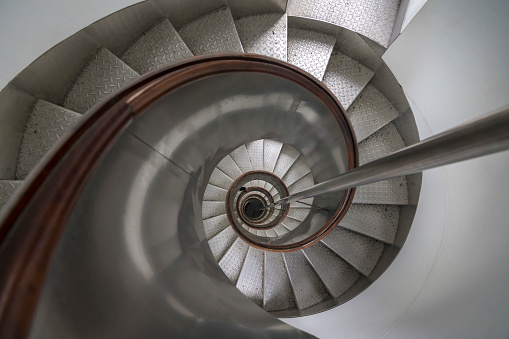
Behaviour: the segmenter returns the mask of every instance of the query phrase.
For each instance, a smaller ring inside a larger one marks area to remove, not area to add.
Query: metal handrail
[[[285,204],[331,192],[343,190],[393,178],[420,172],[424,170],[462,161],[502,151],[509,149],[509,106],[505,106],[494,113],[483,116],[396,152],[388,156],[371,162],[344,173],[332,179],[323,182],[274,202],[270,207]]]

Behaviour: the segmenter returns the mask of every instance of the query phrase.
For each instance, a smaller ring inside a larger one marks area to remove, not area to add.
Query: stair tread
[[[296,303],[292,288],[285,266],[283,257],[281,253],[267,251],[265,254],[264,289],[264,308],[268,311],[272,311],[283,310],[296,307]]]
[[[293,291],[299,309],[301,310],[310,307],[327,298],[329,295],[326,288],[320,279],[316,274],[314,270],[305,257],[303,251],[296,251],[294,252],[285,252],[283,255]]]
[[[386,125],[399,116],[399,112],[389,101],[385,96],[372,85],[367,85],[367,86],[352,104],[348,110],[347,113],[354,128],[358,142],[362,141]]]
[[[206,219],[218,216],[226,213],[225,201],[203,201],[202,206],[202,215],[203,219]]]
[[[193,55],[187,46],[183,41],[168,19],[164,19],[146,32],[127,49],[120,58],[140,74],[143,74],[161,67],[178,60],[185,58],[192,57]]]
[[[213,185],[208,184],[206,188],[204,194],[203,200],[206,201],[220,201],[224,203],[226,200],[227,194],[227,190],[224,189]]]
[[[273,173],[281,179],[287,172],[298,158],[299,158],[300,154],[297,150],[290,146],[285,144],[282,148],[276,163],[275,169],[274,169]]]
[[[212,237],[216,235],[230,225],[228,218],[226,214],[223,214],[203,220],[203,223],[206,236],[207,239],[211,239]]]
[[[278,225],[273,228],[273,229],[277,234],[279,236],[283,235],[289,232],[289,230],[282,225]]]
[[[228,190],[233,182],[233,180],[223,172],[217,168],[216,167],[213,171],[209,180],[209,184],[219,187],[223,189]]]
[[[298,226],[301,224],[301,221],[295,219],[287,215],[287,216],[281,223],[284,227],[291,231],[292,231]]]
[[[390,244],[394,243],[399,223],[399,206],[391,205],[374,205],[352,204],[348,211],[339,224],[342,227]]]
[[[303,157],[299,157],[293,164],[283,177],[282,180],[287,187],[291,187],[290,186],[298,181],[309,173],[310,173],[310,170],[306,162]]]
[[[249,247],[241,272],[236,285],[240,291],[254,302],[260,306],[263,306],[263,297],[264,293],[263,289],[264,273],[264,251],[253,247]]]
[[[288,62],[303,69],[317,78],[317,79],[322,80],[336,40],[334,36],[328,35],[323,33],[307,30],[288,28]]]
[[[16,190],[23,182],[22,180],[0,180],[0,209],[7,203],[12,196]]]
[[[314,185],[314,180],[311,172],[309,172],[301,178],[295,182],[291,184],[288,188],[289,193],[292,194],[299,192],[310,187]],[[305,202],[307,201],[302,200]]]
[[[84,113],[103,98],[117,90],[133,79],[137,78],[139,74],[105,48],[101,49],[84,68],[75,81],[67,95],[63,105],[67,109],[80,113]]]
[[[251,171],[252,171],[252,166],[245,145],[242,145],[229,154],[230,155],[240,170],[244,173]]]
[[[22,141],[19,154],[16,172],[16,179],[23,180],[43,157],[59,139],[77,123],[82,115],[73,111],[61,107],[40,99],[38,99],[28,119]]]
[[[263,171],[264,161],[264,144],[263,140],[256,140],[246,144],[246,148],[250,161],[253,171]],[[254,185],[258,186],[262,186],[263,182],[259,180],[255,180]]]
[[[228,7],[224,7],[204,15],[186,24],[179,29],[178,32],[183,40],[192,52],[196,55],[200,55],[214,53],[239,52],[243,52],[243,50],[235,25],[232,15]]]
[[[233,180],[235,180],[240,176],[243,174],[237,165],[231,157],[232,156],[228,155],[222,159],[218,164],[216,167],[226,174],[229,177]]]
[[[239,238],[237,238],[221,259],[219,262],[219,265],[228,278],[235,284],[238,279],[246,256],[250,246]]]
[[[373,0],[358,0],[354,1],[348,0],[294,0],[289,2],[287,9],[288,16],[306,17],[331,23],[343,27],[368,37],[382,46],[387,48],[399,6],[400,0],[379,1]]]
[[[281,150],[283,146],[283,143],[269,139],[265,139],[263,142],[264,151],[263,149],[263,170],[269,172],[273,172],[280,154]]]
[[[321,239],[324,244],[364,275],[367,276],[371,273],[378,262],[384,248],[384,244],[378,241],[354,232],[336,226],[325,238]]]
[[[408,187],[406,177],[399,177],[357,187],[353,201],[353,203],[364,204],[376,204],[399,205],[408,205]]]
[[[333,297],[337,298],[349,289],[358,279],[361,275],[358,271],[320,242],[319,242],[314,245],[305,249],[304,250],[305,255],[328,290]]]
[[[287,61],[287,14],[273,13],[275,14],[259,14],[245,17],[235,20],[236,28],[244,50],[247,53],[252,53],[264,55],[282,60]]]
[[[359,144],[359,164],[362,165],[386,156],[405,147],[405,144],[400,134],[393,123],[390,123],[360,143]]]
[[[238,237],[232,227],[227,227],[209,240],[209,245],[214,256],[217,262],[220,260]]]
[[[333,51],[323,79],[324,83],[336,96],[345,109],[348,109],[373,76],[374,72],[365,66],[349,57],[337,51]]]

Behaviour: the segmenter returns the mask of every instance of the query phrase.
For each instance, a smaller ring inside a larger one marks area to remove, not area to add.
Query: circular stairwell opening
[[[248,199],[244,206],[244,212],[246,216],[254,221],[255,221],[260,218],[263,214],[266,206],[259,198],[251,198],[249,199]]]

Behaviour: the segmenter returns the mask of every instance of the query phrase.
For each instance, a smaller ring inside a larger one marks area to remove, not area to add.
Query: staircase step
[[[303,157],[299,157],[293,164],[284,176],[283,176],[282,180],[287,187],[289,187],[300,179],[307,175],[310,171],[310,170],[305,161]]]
[[[336,298],[338,297],[348,290],[358,279],[361,276],[359,272],[324,245],[319,242],[314,245],[303,250],[307,258],[322,281],[325,285],[332,296]]]
[[[298,158],[299,158],[300,154],[296,149],[287,145],[283,145],[275,166],[273,173],[280,178],[284,178],[283,177],[291,167]]]
[[[231,156],[228,155],[222,159],[216,167],[226,174],[226,175],[234,181],[235,180],[240,176],[243,174],[237,165],[231,157]]]
[[[337,227],[323,239],[322,242],[342,258],[364,275],[367,276],[371,273],[378,262],[384,248],[384,244],[383,243],[367,237],[339,227]]]
[[[385,96],[372,85],[368,85],[359,96],[352,104],[348,110],[347,113],[354,128],[358,142],[362,141],[395,119],[399,116],[399,112],[389,101]]]
[[[7,203],[12,196],[16,190],[23,182],[24,181],[16,180],[0,180],[0,209]]]
[[[221,188],[213,185],[207,185],[206,189],[205,190],[203,200],[206,201],[220,201],[224,203],[226,200],[227,194],[227,190]]]
[[[220,201],[203,201],[202,208],[202,213],[203,219],[206,219],[218,216],[226,213],[225,203],[224,201],[218,202]]]
[[[405,144],[400,134],[393,123],[390,123],[384,127],[360,143],[359,144],[359,164],[362,165],[386,156],[405,147]]]
[[[235,24],[229,8],[224,7],[204,15],[188,23],[180,28],[178,32],[191,51],[196,55],[200,55],[214,53],[237,52],[243,52],[242,46],[236,30]]]
[[[231,152],[230,155],[242,173],[245,173],[253,170],[245,145],[243,145]]]
[[[287,217],[297,220],[301,222],[306,218],[310,211],[310,209],[308,208],[290,208],[288,212]]]
[[[300,221],[289,216],[287,216],[281,223],[284,227],[290,231],[292,231],[301,224],[301,221]]]
[[[356,232],[376,239],[386,243],[393,244],[395,239],[399,222],[399,207],[392,205],[372,205],[352,204],[347,213],[339,224],[342,227]]]
[[[291,0],[287,7],[287,12],[289,16],[305,17],[327,22],[343,27],[368,37],[384,47],[388,46],[389,41],[396,17],[400,1],[396,0],[379,1],[373,0]]]
[[[277,234],[279,236],[283,235],[289,232],[289,230],[282,225],[278,225],[273,228],[273,229]]]
[[[193,55],[187,46],[182,40],[168,19],[165,19],[155,25],[131,45],[123,54],[121,58],[136,71],[140,74],[143,74],[161,67],[178,60],[185,58],[192,57]]]
[[[266,237],[267,235],[265,230],[257,230],[256,234],[259,236]]]
[[[274,229],[268,229],[270,230],[266,230],[266,233],[267,237],[277,237],[278,235]]]
[[[263,160],[263,165],[264,171],[273,172],[277,162],[283,146],[283,143],[268,139],[264,139],[263,144],[264,149],[263,152],[264,157]]]
[[[336,40],[334,36],[308,30],[289,28],[288,31],[288,62],[303,69],[317,78],[317,79],[322,80]]]
[[[254,302],[260,306],[263,306],[264,290],[263,292],[264,272],[264,251],[251,247],[250,246],[236,286],[240,291]]]
[[[309,263],[302,251],[297,251],[293,252],[287,252],[283,254],[291,284],[298,307],[301,310],[310,307],[327,298],[329,295],[326,288]]]
[[[250,161],[253,171],[263,171],[264,161],[264,144],[263,140],[257,140],[246,144],[246,148]],[[259,187],[263,185],[263,181],[255,180],[254,185]]]
[[[304,176],[300,179],[292,184],[288,188],[289,193],[292,194],[299,192],[310,187],[314,185],[314,180],[311,172],[310,172]],[[307,201],[302,200],[305,202]]]
[[[287,62],[287,15],[276,13],[274,14],[263,14],[248,16],[235,20],[236,28],[244,50],[247,53],[252,53],[264,55],[282,60]]]
[[[271,252],[267,251],[265,254],[264,291],[264,309],[267,311],[273,311],[284,310],[296,307],[296,302],[288,275],[285,266],[282,254],[277,252]]]
[[[204,229],[205,231],[206,237],[208,240],[210,239],[226,228],[231,225],[230,224],[228,218],[226,214],[223,214],[203,220]]]
[[[108,95],[114,92],[130,81],[140,76],[135,71],[105,48],[102,48],[83,69],[68,93],[64,102],[63,106],[68,109],[80,113],[84,113],[103,98]]]
[[[37,101],[27,122],[21,145],[16,172],[16,179],[23,180],[35,166],[57,141],[69,130],[74,126],[81,117],[81,114],[69,110],[40,99]]]
[[[213,171],[209,180],[209,184],[216,186],[225,190],[228,190],[233,182],[233,180],[227,175],[223,172],[217,168],[216,167]]]
[[[233,227],[228,227],[222,231],[212,238],[208,242],[212,252],[216,260],[219,261],[224,255],[238,237],[232,228]]]
[[[399,205],[408,205],[408,190],[406,177],[399,177],[366,185],[357,187],[353,202],[359,204],[376,204]]]
[[[345,109],[348,109],[373,76],[374,72],[355,60],[335,50],[332,54],[323,79],[324,84],[335,94]]]
[[[243,266],[245,258],[249,249],[249,245],[243,241],[238,237],[219,262],[219,265],[228,278],[232,281],[232,283],[236,284]]]

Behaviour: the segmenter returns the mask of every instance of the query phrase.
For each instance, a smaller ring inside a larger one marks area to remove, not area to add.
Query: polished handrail
[[[25,183],[0,213],[0,338],[22,338],[28,335],[38,300],[52,259],[72,212],[94,171],[123,131],[153,103],[164,95],[193,81],[213,75],[234,72],[257,72],[276,75],[299,84],[316,94],[319,99],[344,111],[334,95],[315,78],[296,67],[278,60],[258,55],[234,53],[195,57],[171,64],[139,78],[108,97],[87,113],[74,129],[69,133],[48,153],[27,178]],[[347,118],[341,127],[345,134],[350,134],[353,151],[348,153],[350,169],[357,165],[358,159],[355,137],[350,123]],[[347,210],[353,198],[353,188],[343,201],[341,215]],[[334,221],[329,228],[338,223]]]
[[[505,106],[494,113],[483,116],[398,151],[387,156],[368,163],[346,172],[334,178],[315,185],[302,191],[290,195],[271,204],[268,208],[281,205],[335,191],[339,191],[401,176],[417,173],[424,170],[483,156],[509,149],[509,106]]]

